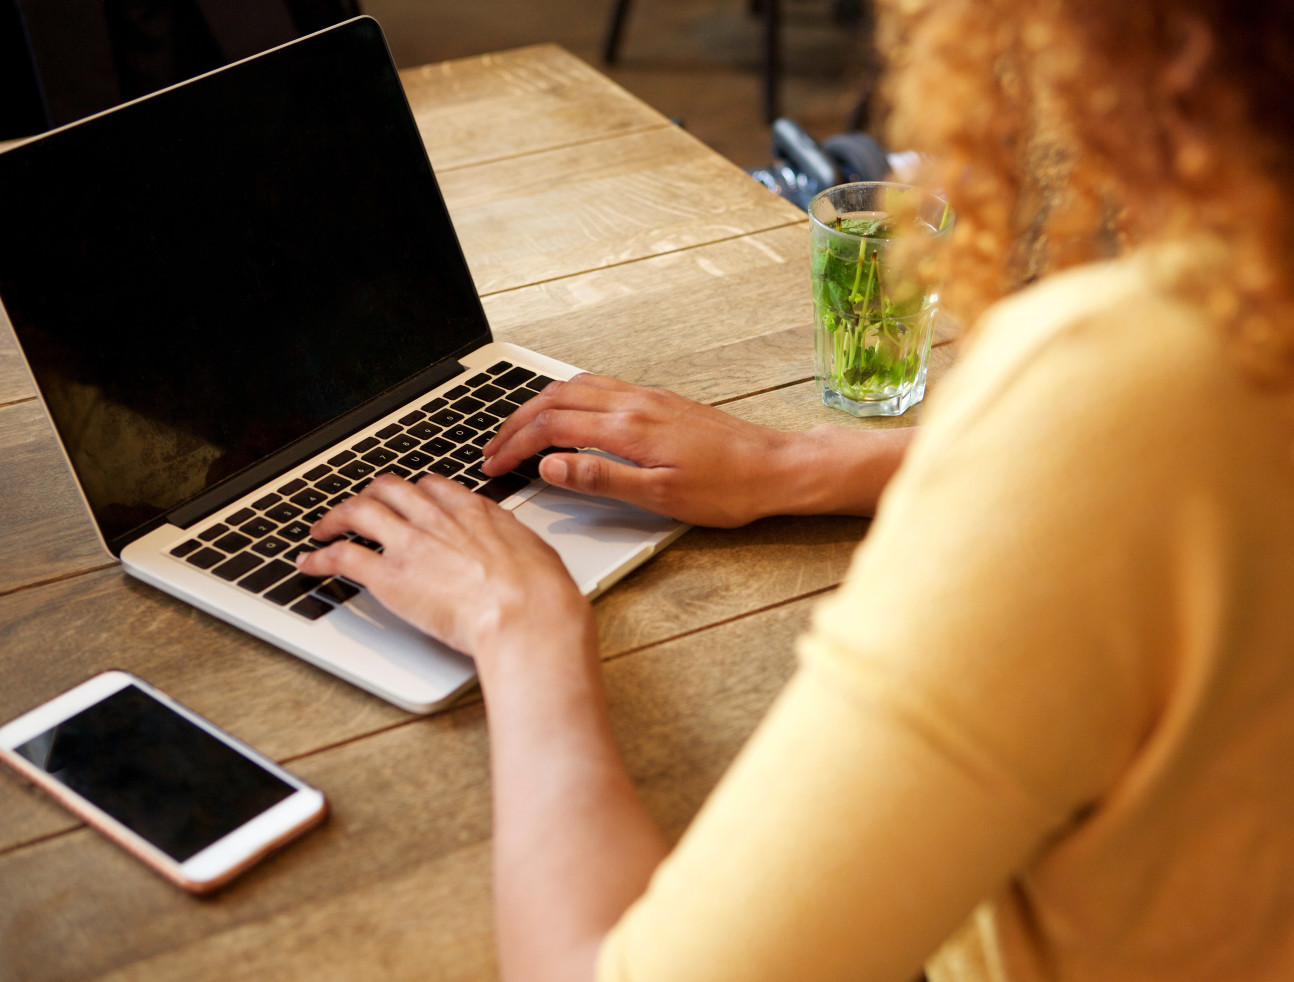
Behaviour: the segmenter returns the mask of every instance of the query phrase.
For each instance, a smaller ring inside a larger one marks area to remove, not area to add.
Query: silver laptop
[[[480,472],[480,448],[505,416],[546,384],[579,371],[528,349],[494,341],[383,37],[375,20],[362,17],[59,129],[0,154],[0,297],[103,541],[129,573],[408,710],[427,713],[447,704],[475,679],[472,661],[405,626],[354,582],[305,578],[293,565],[315,518],[386,470],[411,479],[438,472],[492,498],[555,545],[585,595],[596,595],[683,532],[685,526],[618,503],[574,495],[539,482],[536,458],[493,481]]]

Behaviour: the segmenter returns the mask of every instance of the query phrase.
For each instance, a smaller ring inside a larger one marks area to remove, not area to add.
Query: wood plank
[[[680,129],[669,127],[531,155],[523,162],[507,160],[442,173],[440,183],[478,290],[483,295],[802,221],[803,214]]]
[[[925,399],[900,416],[855,418],[841,411],[824,406],[821,401],[817,381],[811,380],[722,404],[723,409],[751,422],[789,432],[807,430],[820,425],[834,425],[853,429],[902,428],[916,426],[921,423],[926,403]],[[958,345],[954,343],[946,343],[932,348],[927,379],[927,399],[938,387],[942,378],[954,362]]]
[[[5,502],[0,514],[0,552],[6,559],[0,566],[0,594],[28,584],[115,562],[93,533],[92,524],[42,407],[33,400],[0,407],[0,501]]]
[[[0,306],[0,407],[12,402],[33,398],[35,391],[27,372],[26,366],[4,309]]]
[[[357,739],[411,717],[406,713],[271,646],[127,576],[118,566],[105,570],[0,597],[0,676],[10,680],[0,691],[0,720],[9,719],[100,671],[118,667],[139,675],[278,760],[290,759],[342,741]],[[710,625],[835,586],[844,575],[855,547],[867,528],[866,519],[792,517],[771,519],[737,530],[694,529],[595,603],[602,655],[608,659]],[[16,816],[0,824],[0,852],[72,826],[64,813],[8,780],[0,782],[0,815]]]
[[[537,349],[586,369],[641,384],[666,386],[700,402],[722,402],[813,378],[812,306],[809,289],[807,222],[792,225],[485,297],[484,306],[496,337]],[[941,319],[935,339],[941,343],[953,336],[953,325]]]
[[[9,940],[0,955],[0,976],[30,980],[100,977],[211,980],[245,977],[276,978],[487,979],[495,974],[490,922],[488,838],[490,834],[488,755],[483,708],[477,705],[393,729],[297,762],[293,768],[329,793],[334,809],[330,822],[207,902],[187,898],[85,829],[0,857],[0,936]],[[792,671],[792,641],[806,623],[813,603],[802,602],[749,617],[610,663],[606,674],[618,740],[649,807],[673,839],[678,836]]]
[[[401,79],[432,163],[439,175],[456,168],[580,144],[640,130],[672,126],[669,120],[559,45],[544,44],[402,70]]]

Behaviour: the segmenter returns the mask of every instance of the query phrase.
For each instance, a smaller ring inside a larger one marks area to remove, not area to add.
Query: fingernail
[[[551,483],[557,484],[566,481],[569,470],[568,463],[564,460],[549,457],[545,459],[541,468],[547,472],[543,476]]]

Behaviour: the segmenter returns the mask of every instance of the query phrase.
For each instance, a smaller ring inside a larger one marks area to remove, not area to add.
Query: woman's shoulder
[[[982,425],[996,407],[1010,408],[1043,424],[1056,417],[1070,424],[1080,414],[1093,427],[1138,417],[1174,419],[1182,426],[1202,413],[1211,412],[1250,384],[1228,353],[1224,332],[1190,293],[1179,288],[1184,265],[1177,250],[1161,248],[1052,275],[992,307],[975,326],[945,384],[933,399],[928,422],[947,426]]]

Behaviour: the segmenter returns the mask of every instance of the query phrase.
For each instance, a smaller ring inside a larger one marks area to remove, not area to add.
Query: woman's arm
[[[300,570],[311,575],[343,575],[365,585],[384,605],[419,628],[476,658],[489,721],[494,802],[494,860],[497,930],[503,974],[509,980],[569,982],[592,978],[600,941],[646,884],[667,848],[627,776],[613,740],[604,694],[592,612],[553,551],[507,512],[451,481],[429,476],[415,486],[387,475],[321,518],[311,533],[324,542],[350,530],[384,545],[382,554],[342,539],[300,558]]]
[[[750,423],[665,390],[643,388],[604,376],[580,375],[568,382],[554,382],[516,411],[484,449],[487,474],[504,474],[526,458],[548,447],[595,447],[632,462],[626,465],[599,455],[552,453],[541,461],[540,475],[552,485],[619,499],[695,524],[732,528],[774,514],[873,514],[881,492],[902,460],[915,429],[854,430],[822,425],[808,432],[786,433]]]

